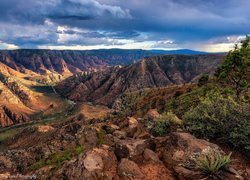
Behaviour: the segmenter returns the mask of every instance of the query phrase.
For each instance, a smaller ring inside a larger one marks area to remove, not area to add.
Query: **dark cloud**
[[[207,42],[214,43],[223,42],[227,43],[232,41],[228,41],[227,36],[236,36],[249,34],[250,25],[249,18],[250,13],[249,9],[250,5],[250,0],[229,0],[225,1],[217,0],[141,0],[128,0],[124,1],[112,0],[26,0],[24,1],[19,0],[2,0],[0,3],[0,41],[17,45],[22,47],[29,46],[37,47],[40,45],[94,45],[102,44],[107,45],[113,44],[120,45],[124,44],[123,39],[130,39],[136,42],[155,41],[154,47],[177,47],[190,42]],[[166,43],[168,39],[175,43]],[[65,27],[60,29],[59,27]]]

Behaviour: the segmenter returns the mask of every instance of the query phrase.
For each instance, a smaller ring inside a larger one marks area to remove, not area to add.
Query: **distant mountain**
[[[111,105],[117,97],[125,92],[146,88],[161,87],[174,84],[181,84],[193,81],[199,77],[203,73],[207,73],[212,74],[221,62],[224,56],[225,55],[209,54],[204,55],[169,55],[157,56],[144,59],[134,64],[124,67],[115,67],[94,73],[87,74],[83,73],[77,74],[59,83],[56,88],[58,92],[65,97],[75,101],[90,101],[101,104]]]
[[[189,55],[193,55],[206,54],[210,54],[207,52],[197,51],[188,49],[184,49],[170,50],[160,50],[154,49],[156,50],[148,50],[152,53],[157,54],[171,54],[169,55],[176,54]]]
[[[89,50],[84,51],[66,50],[50,50],[28,49],[21,49],[19,50],[4,50],[0,51],[0,62],[6,65],[19,72],[23,72],[32,71],[37,73],[44,74],[54,72],[61,74],[73,74],[82,71],[86,71],[106,68],[106,67],[118,65],[128,65],[133,63],[137,60],[150,56],[155,55],[154,53],[148,51],[142,50],[133,50],[111,49]]]
[[[107,67],[119,65],[126,66],[138,61],[139,60],[144,58],[161,54],[185,54],[189,55],[202,54],[207,54],[206,52],[202,52],[185,49],[166,51],[168,50],[149,50],[133,49],[129,50],[121,49],[110,49],[88,50],[51,50],[29,49],[20,49],[18,50],[0,50],[0,62],[6,65],[19,72],[23,73],[32,71],[36,73],[43,74],[47,74],[52,72],[62,74],[71,75],[78,72],[85,71],[89,71],[107,68]]]

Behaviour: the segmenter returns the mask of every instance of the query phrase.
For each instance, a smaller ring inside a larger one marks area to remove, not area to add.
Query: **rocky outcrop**
[[[9,126],[15,124],[26,122],[30,121],[30,119],[26,114],[18,112],[16,112],[12,110],[5,106],[1,107],[0,108],[0,123],[1,127],[4,127]]]
[[[218,148],[218,146],[202,139],[198,139],[188,133],[182,132],[174,132],[164,137],[157,137],[149,136],[141,138],[136,137],[128,137],[129,129],[144,128],[140,121],[132,117],[125,119],[114,119],[107,121],[107,119],[87,121],[83,116],[82,118],[71,118],[66,121],[57,123],[52,126],[40,126],[27,128],[6,144],[11,148],[8,152],[0,152],[0,177],[11,177],[12,174],[35,175],[39,179],[108,179],[144,179],[148,180],[155,179],[201,179],[205,177],[201,172],[184,166],[188,157],[194,153],[198,153],[209,147],[214,148]],[[231,170],[227,172],[221,171],[219,176],[231,180],[238,179],[243,177],[235,170]],[[117,137],[117,134],[123,134],[122,138]],[[247,170],[242,174],[248,174]]]
[[[0,74],[0,81],[14,94],[25,104],[29,103],[30,99],[29,94],[29,90],[23,86],[21,85],[11,78],[6,76],[2,74]]]
[[[59,93],[68,98],[74,101],[90,101],[97,103],[108,105],[112,105],[115,100],[124,93],[127,92],[134,91],[145,88],[161,87],[169,85],[188,83],[196,80],[201,74],[205,73],[212,74],[221,62],[223,58],[223,55],[198,55],[194,56],[184,55],[168,55],[164,56],[158,56],[144,59],[132,65],[125,67],[114,67],[106,70],[88,74],[77,74],[61,82],[56,88]]]

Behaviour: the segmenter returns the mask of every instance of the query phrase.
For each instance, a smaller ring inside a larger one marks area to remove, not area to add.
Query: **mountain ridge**
[[[146,88],[161,87],[169,85],[189,83],[196,80],[201,74],[205,73],[212,74],[219,65],[224,56],[222,55],[162,55],[160,56],[156,56],[144,59],[131,65],[123,67],[114,67],[98,72],[87,74],[77,74],[59,83],[56,87],[57,91],[65,97],[75,101],[89,101],[106,105],[111,105],[115,99],[126,91],[132,91]]]
[[[164,54],[208,54],[205,52],[201,52],[190,50],[185,49],[181,50],[153,50],[131,49],[109,49],[87,50],[60,50],[38,49],[19,49],[15,50],[0,50],[0,62],[6,65],[19,72],[23,72],[32,71],[39,74],[58,73],[62,75],[71,75],[78,72],[85,71],[93,71],[103,69],[112,66],[120,65],[124,66],[132,64],[137,61],[144,58]]]

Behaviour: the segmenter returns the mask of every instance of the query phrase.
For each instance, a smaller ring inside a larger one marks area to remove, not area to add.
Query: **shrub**
[[[208,175],[213,175],[219,172],[219,171],[228,169],[228,167],[231,161],[231,153],[227,155],[226,156],[223,152],[216,148],[207,147],[207,148],[202,151],[201,153],[195,154],[192,156],[190,158],[191,163],[189,161],[189,165],[191,164],[195,169],[199,170],[203,172]]]
[[[172,112],[168,112],[166,113],[161,115],[160,118],[156,119],[156,120],[151,127],[152,127],[151,130],[152,134],[156,136],[161,136],[165,135],[170,132],[171,127],[174,126],[180,126],[182,125],[182,121],[174,114]]]
[[[244,103],[237,103],[233,98],[229,97],[224,97],[221,95],[214,93],[202,100],[200,104],[196,107],[187,112],[184,116],[184,124],[188,131],[199,137],[214,139],[215,138],[221,138],[226,142],[236,147],[242,147],[249,150],[250,144],[250,133],[249,129],[250,125],[250,104]]]
[[[216,71],[215,75],[221,82],[222,83],[235,89],[237,97],[238,96],[250,87],[250,57],[250,37],[248,36],[247,35],[245,39],[241,41],[241,43],[240,48],[237,44],[234,49],[234,50],[230,51],[227,55],[224,61],[220,67]]]
[[[202,86],[206,84],[207,84],[207,83],[209,79],[209,75],[208,74],[204,74],[199,78],[198,82],[198,86]]]
[[[183,117],[183,116],[186,112],[190,110],[190,108],[195,107],[199,104],[202,99],[200,98],[203,98],[207,96],[210,92],[216,93],[217,92],[221,92],[221,89],[215,84],[209,83],[201,87],[199,87],[193,88],[191,92],[185,93],[177,97],[171,99],[166,102],[165,107],[163,111],[171,111],[179,117]]]
[[[81,154],[83,151],[83,146],[81,145],[77,145],[77,146],[71,149],[66,150],[55,153],[50,154],[49,156],[45,158],[46,157],[41,157],[41,159],[40,160],[36,162],[32,165],[30,167],[31,170],[36,170],[48,165],[53,165],[57,168],[60,168],[64,161],[69,160],[70,160],[75,156]]]
[[[159,119],[158,121],[154,123],[152,130],[151,128],[151,133],[155,136],[163,136],[167,134],[168,132],[169,134],[170,128],[170,122],[168,120],[164,119]]]

